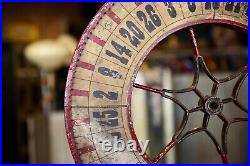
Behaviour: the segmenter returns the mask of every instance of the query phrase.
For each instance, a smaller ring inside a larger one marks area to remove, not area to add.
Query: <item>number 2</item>
[[[117,100],[118,97],[118,93],[116,92],[108,92],[106,93],[102,91],[98,90],[93,92],[94,97],[99,98],[104,98],[105,97],[110,100]]]

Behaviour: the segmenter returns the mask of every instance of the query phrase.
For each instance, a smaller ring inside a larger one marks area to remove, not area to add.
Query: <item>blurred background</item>
[[[73,163],[66,138],[63,113],[64,91],[68,68],[74,49],[84,30],[103,3],[3,3],[3,127],[3,163]],[[180,89],[189,86],[192,82],[194,70],[194,62],[192,56],[192,50],[189,40],[187,30],[183,30],[166,38],[153,49],[138,73],[136,82],[146,85],[159,88]],[[133,89],[133,115],[136,134],[140,140],[150,139],[150,145],[148,152],[150,156],[154,156],[170,140],[181,120],[183,113],[175,104],[167,100],[141,90]],[[248,47],[247,32],[218,25],[202,25],[195,28],[197,34],[200,51],[212,73],[217,77],[222,78],[237,71],[248,63],[247,48]],[[188,139],[172,150],[162,163],[220,163],[220,159],[213,145],[205,135],[199,134]],[[247,123],[239,123],[231,127],[229,131],[229,157],[231,163],[247,163]],[[174,96],[190,107],[197,105],[198,97],[193,94],[181,94]],[[203,94],[209,94],[212,84],[204,73],[201,73],[199,87]],[[222,121],[212,117],[209,128],[219,140],[222,126]],[[229,104],[225,107],[227,117],[246,116],[236,106]],[[225,98],[230,96],[236,80],[232,81],[219,89],[220,97]],[[200,126],[203,114],[198,112],[189,119],[187,129]],[[248,109],[247,78],[240,91],[239,101]]]

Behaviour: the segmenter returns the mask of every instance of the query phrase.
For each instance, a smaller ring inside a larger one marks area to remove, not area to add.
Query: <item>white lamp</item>
[[[64,63],[66,58],[69,56],[69,52],[67,48],[62,44],[53,40],[42,40],[32,43],[26,47],[24,52],[27,59],[32,63],[36,65],[42,69],[46,70],[51,71],[55,70],[61,67]]]
[[[43,110],[46,114],[47,113],[52,109],[51,105],[53,97],[54,91],[55,82],[54,71],[67,64],[68,64],[73,54],[74,50],[76,46],[76,42],[73,37],[72,37],[68,35],[62,35],[56,40],[51,40],[49,39],[45,40],[41,40],[30,44],[25,48],[24,53],[26,58],[32,63],[39,67],[41,71],[41,88],[43,99]]]

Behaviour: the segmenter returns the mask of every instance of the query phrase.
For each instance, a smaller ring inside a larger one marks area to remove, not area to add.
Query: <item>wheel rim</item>
[[[73,57],[68,76],[66,88],[65,93],[65,121],[68,139],[74,159],[76,163],[81,163],[79,152],[75,141],[73,129],[74,124],[72,123],[71,100],[72,93],[78,93],[76,92],[72,92],[72,80],[74,79],[74,75],[79,57],[84,48],[84,46],[89,39],[91,35],[91,31],[97,26],[98,22],[106,13],[113,5],[113,3],[107,3],[100,10],[97,15],[92,21],[85,31],[80,41]],[[178,143],[182,142],[185,138],[193,134],[198,132],[203,131],[210,137],[216,146],[218,151],[221,156],[223,163],[228,163],[226,155],[226,137],[228,128],[230,124],[241,121],[245,121],[247,119],[241,119],[237,118],[231,121],[226,120],[221,113],[218,114],[224,123],[223,130],[224,128],[223,136],[225,140],[221,148],[212,134],[203,127],[186,134],[183,138],[178,138],[178,137],[184,128],[189,115],[191,113],[199,110],[201,108],[196,108],[192,110],[187,110],[180,102],[176,101],[185,111],[185,115],[179,131],[175,134],[174,138],[154,159],[150,159],[146,153],[142,156],[146,162],[151,163],[157,163],[172,147]],[[217,19],[204,19],[200,20],[196,20],[193,22],[186,23],[174,28],[175,29],[170,30],[159,37],[148,48],[138,62],[134,71],[134,76],[136,75],[142,63],[148,54],[160,41],[168,36],[173,33],[184,28],[190,27],[190,35],[192,40],[196,60],[202,64],[203,60],[198,51],[197,44],[192,26],[200,24],[209,23],[216,23],[225,24],[233,26],[247,30],[247,25],[237,22],[229,20]],[[135,78],[130,78],[130,84],[128,84],[127,106],[127,114],[129,130],[132,138],[138,142],[138,140],[133,128],[131,117],[131,106],[132,86],[142,89],[152,91],[161,95],[173,101],[174,99],[166,95],[166,93],[173,93],[172,91],[166,90],[165,91],[154,89],[150,89],[144,86],[136,84],[132,84]],[[239,87],[234,89],[234,100],[226,99],[221,102],[234,102],[240,107],[244,109],[236,100]],[[216,85],[226,80],[216,80],[211,75],[207,69],[207,72],[208,75],[216,84],[213,89],[214,93],[216,92]],[[238,75],[242,75],[242,77],[239,81],[238,85],[241,85],[241,80],[245,79],[247,75],[247,67]],[[204,97],[200,94],[198,90],[194,88],[190,88],[183,91],[193,91],[205,101]],[[85,152],[93,150],[93,146],[89,146]],[[208,120],[209,116],[207,115],[204,119]],[[207,125],[206,121],[202,124]],[[206,69],[205,65],[202,67]],[[174,93],[181,93],[175,91]],[[200,66],[197,65],[199,70]],[[194,85],[196,81],[195,79]]]

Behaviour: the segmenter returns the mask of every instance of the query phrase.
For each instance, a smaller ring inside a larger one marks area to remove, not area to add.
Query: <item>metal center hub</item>
[[[208,97],[205,101],[205,110],[208,114],[213,115],[219,114],[223,109],[223,104],[220,98],[212,96],[210,97]]]

